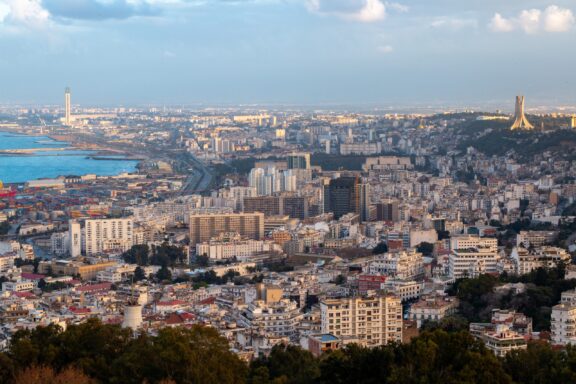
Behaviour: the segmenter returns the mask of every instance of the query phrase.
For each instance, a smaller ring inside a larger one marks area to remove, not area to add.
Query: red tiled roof
[[[91,313],[91,310],[88,308],[79,308],[72,306],[67,308],[69,309],[68,310],[73,313],[76,314],[86,314]]]
[[[209,297],[205,299],[200,301],[199,304],[201,305],[205,305],[214,304],[216,299],[214,298],[216,297]]]
[[[24,272],[20,274],[23,279],[32,280],[40,280],[46,277],[46,275],[31,273],[26,273]]]

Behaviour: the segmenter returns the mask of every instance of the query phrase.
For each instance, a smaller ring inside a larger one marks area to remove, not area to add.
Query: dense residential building
[[[190,243],[193,245],[208,241],[213,237],[225,233],[235,232],[242,236],[257,240],[264,238],[264,214],[258,212],[254,213],[241,213],[219,214],[199,214],[190,216]]]
[[[372,275],[383,275],[398,279],[404,279],[408,280],[422,277],[424,273],[424,264],[422,254],[413,249],[407,251],[391,252],[376,256],[367,266],[367,272]]]
[[[261,212],[268,216],[276,216],[287,215],[292,218],[304,219],[309,216],[310,207],[308,198],[304,196],[287,195],[275,196],[270,196],[248,197],[243,199],[243,211],[246,213]]]
[[[346,338],[356,340],[361,344],[372,347],[386,344],[390,342],[402,342],[402,306],[399,298],[391,295],[374,295],[376,296],[354,297],[322,300],[320,304],[321,312],[321,325],[322,333],[329,333],[341,338],[345,342]]]
[[[490,323],[472,323],[469,325],[471,334],[483,341],[485,345],[489,350],[493,351],[496,356],[502,357],[511,351],[521,349],[526,349],[528,341],[532,336],[532,319],[521,313],[509,310],[493,309]]]
[[[287,156],[287,165],[288,169],[310,169],[311,165],[310,158],[310,153],[294,153]]]
[[[281,252],[281,247],[273,242],[264,240],[255,240],[243,238],[236,233],[223,233],[218,236],[214,237],[210,241],[196,244],[196,255],[205,255],[212,260],[224,260],[234,258],[241,260],[246,259],[252,256],[266,252]]]
[[[554,247],[545,246],[535,249],[528,249],[521,247],[514,248],[511,253],[510,257],[516,265],[516,272],[521,275],[526,274],[538,268],[553,268],[557,266],[561,263],[565,265],[571,263],[571,255],[565,249]]]
[[[287,299],[283,299],[273,302],[266,302],[262,300],[256,300],[249,304],[246,309],[242,312],[239,321],[240,325],[248,327],[256,332],[262,332],[266,334],[278,337],[288,337],[294,339],[297,335],[297,327],[303,317],[303,313],[299,309],[296,303]]]
[[[133,244],[133,220],[130,218],[122,218],[120,219],[89,219],[85,221],[85,239],[86,237],[85,247],[87,256],[97,255],[109,251],[118,251],[122,252],[128,250]]]
[[[412,169],[413,167],[410,157],[383,156],[377,157],[371,157],[367,158],[363,166],[363,170],[366,172],[370,172],[372,171],[376,172],[398,170],[405,170]]]
[[[410,305],[409,318],[417,322],[417,328],[420,328],[424,322],[438,322],[447,316],[453,315],[457,312],[459,303],[458,299],[454,297],[433,295],[433,296],[423,297],[418,301]]]
[[[538,247],[546,245],[550,245],[557,237],[558,233],[555,231],[520,231],[516,238],[517,246],[521,246],[521,245],[525,248]]]
[[[376,219],[379,221],[384,221],[399,222],[400,220],[399,210],[398,208],[399,206],[398,201],[392,200],[387,200],[376,204]]]
[[[451,252],[449,258],[449,275],[454,278],[471,277],[475,277],[484,273],[497,273],[497,263],[499,258],[498,254],[497,239],[493,238],[483,238],[472,236],[452,237],[450,244]]]
[[[369,204],[370,188],[369,184],[365,183],[358,177],[351,177],[348,176],[330,180],[328,186],[325,186],[324,197],[324,211],[333,213],[336,220],[349,213],[355,213],[361,216],[361,220],[365,221],[369,219]]]
[[[556,345],[576,344],[576,306],[572,303],[561,303],[552,307],[551,320],[551,342]]]

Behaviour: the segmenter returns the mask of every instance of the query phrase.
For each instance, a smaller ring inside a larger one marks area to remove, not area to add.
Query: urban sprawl
[[[560,347],[576,343],[576,266],[571,265],[576,251],[576,118],[568,114],[524,114],[524,97],[517,97],[515,116],[501,113],[451,112],[432,114],[355,113],[271,108],[82,108],[73,105],[67,89],[65,108],[1,108],[0,131],[45,136],[71,144],[65,150],[90,149],[101,162],[119,156],[140,161],[136,172],[111,176],[69,175],[0,186],[0,349],[6,349],[15,332],[55,324],[65,328],[94,319],[153,335],[166,327],[201,325],[217,330],[229,343],[230,349],[247,362],[267,354],[278,344],[297,345],[317,356],[350,344],[372,347],[408,342],[424,329],[457,321],[499,357],[536,341]],[[537,292],[553,277],[565,282]],[[26,151],[4,150],[1,156],[24,156]]]

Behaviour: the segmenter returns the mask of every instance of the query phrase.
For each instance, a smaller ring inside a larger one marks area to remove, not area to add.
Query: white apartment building
[[[445,317],[456,313],[458,308],[459,302],[457,298],[451,297],[432,296],[424,298],[415,303],[410,307],[409,318],[416,321],[418,329],[420,328],[425,321],[434,321],[436,322],[441,320]]]
[[[97,255],[107,251],[119,251],[123,252],[129,249],[133,244],[133,220],[130,218],[121,218],[119,219],[90,219],[85,221],[86,251],[87,256]]]
[[[2,255],[0,255],[0,276],[4,275],[10,271],[11,271],[14,266],[14,262],[17,257],[17,253],[9,252],[11,253],[6,253]]]
[[[482,238],[474,236],[453,237],[450,242],[451,248],[451,252],[449,258],[449,276],[453,278],[476,277],[481,274],[488,273],[497,273],[499,257],[498,252],[497,239],[493,238]]]
[[[566,304],[576,305],[576,289],[572,289],[572,290],[565,291],[561,293],[561,303]]]
[[[382,146],[381,142],[369,143],[371,142],[366,142],[362,143],[342,143],[340,146],[340,155],[349,155],[353,154],[362,155],[367,155],[378,154],[382,152]]]
[[[256,189],[258,196],[269,195],[273,194],[274,192],[293,191],[297,191],[297,174],[291,170],[278,170],[274,167],[269,167],[267,168],[253,168],[249,175],[249,187]]]
[[[480,335],[479,339],[483,341],[486,347],[499,357],[503,357],[512,350],[527,349],[527,341],[525,337],[511,329],[505,324],[497,324],[493,330],[487,330]]]
[[[564,249],[556,247],[545,246],[534,250],[530,250],[520,247],[514,248],[511,254],[511,258],[516,265],[517,274],[526,274],[538,268],[554,268],[561,262],[569,265],[571,261],[571,255]]]
[[[81,225],[78,221],[70,220],[69,223],[69,227],[68,236],[69,234],[68,244],[70,256],[74,258],[80,256],[82,252],[83,246],[83,239],[84,241]]]
[[[133,274],[138,265],[134,264],[121,264],[115,266],[109,267],[104,270],[98,272],[96,276],[97,281],[104,282],[118,283],[126,280],[128,276]]]
[[[371,275],[384,275],[398,279],[414,279],[420,277],[424,274],[424,266],[422,254],[412,249],[411,250],[392,253],[387,253],[377,256],[374,261],[370,262],[366,272]]]
[[[260,333],[277,337],[284,337],[297,338],[297,328],[303,318],[303,316],[296,303],[287,299],[283,299],[272,303],[267,303],[262,300],[256,300],[249,304],[247,308],[241,312],[239,319],[239,324]]]
[[[371,347],[382,345],[392,342],[401,342],[403,325],[402,314],[402,306],[400,298],[390,295],[381,295],[369,297],[353,297],[322,300],[320,304],[321,314],[321,332],[332,334],[343,339],[350,338],[355,338],[365,345]]]
[[[512,350],[523,349],[527,349],[527,340],[531,338],[532,330],[532,319],[521,313],[509,310],[493,309],[490,323],[470,323],[469,328],[471,334],[480,340],[484,342],[485,346],[497,356],[502,357]]]
[[[529,248],[531,246],[537,247],[549,244],[557,237],[557,232],[553,231],[520,231],[516,238],[517,246],[523,245],[525,248]]]
[[[2,283],[2,291],[5,292],[21,292],[30,291],[34,289],[36,284],[32,281],[26,280],[22,281],[14,282],[11,281],[5,282]]]
[[[52,234],[50,238],[51,248],[51,253],[55,254],[59,256],[63,255],[69,252],[69,241],[70,237],[68,232],[62,232],[60,233],[56,233]]]
[[[551,322],[551,341],[553,345],[559,345],[576,344],[576,305],[572,304],[562,303],[552,307]]]
[[[281,253],[282,249],[278,244],[271,241],[261,240],[243,239],[239,236],[234,234],[228,234],[228,236],[220,236],[207,242],[200,243],[196,245],[196,255],[207,255],[212,260],[223,260],[236,257],[239,260],[244,260],[259,253],[276,251]]]
[[[424,287],[424,283],[412,280],[387,279],[384,284],[384,288],[387,292],[391,293],[400,298],[402,302],[409,300],[415,299],[420,297]]]

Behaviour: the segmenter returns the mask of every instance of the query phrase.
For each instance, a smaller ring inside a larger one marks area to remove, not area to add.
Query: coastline
[[[80,176],[93,173],[102,176],[117,175],[127,171],[120,169],[116,170],[112,164],[116,163],[135,162],[128,172],[137,172],[141,167],[141,162],[148,160],[140,154],[136,154],[87,142],[83,142],[77,139],[71,140],[64,140],[72,136],[65,137],[47,134],[40,135],[35,132],[31,134],[12,128],[1,128],[0,134],[7,134],[6,137],[17,138],[17,137],[46,138],[54,142],[47,142],[45,147],[4,149],[0,149],[0,162],[4,160],[5,171],[15,164],[22,162],[22,168],[27,167],[26,162],[31,167],[37,166],[34,162],[37,157],[39,162],[44,161],[40,158],[57,158],[55,167],[60,174],[55,175],[53,170],[45,175],[34,174],[29,178],[16,178],[3,175],[5,184],[15,185],[22,184],[28,181],[65,176],[71,174]],[[86,171],[90,166],[86,164],[76,164],[70,167],[70,171],[66,171],[66,162],[77,161],[71,157],[79,158],[83,161],[95,161],[93,168],[103,167],[105,170]],[[78,172],[75,168],[80,168],[86,172]],[[35,145],[42,145],[42,142],[35,142]],[[49,165],[46,169],[51,170]],[[16,170],[13,174],[18,174]]]

